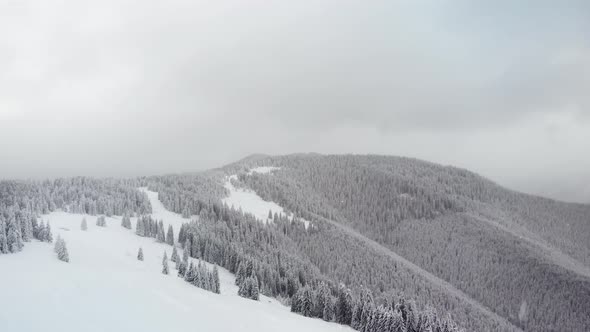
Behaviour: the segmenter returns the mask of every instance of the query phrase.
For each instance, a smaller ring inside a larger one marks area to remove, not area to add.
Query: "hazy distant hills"
[[[335,222],[375,242],[456,288],[484,307],[511,322],[514,326],[531,331],[590,331],[590,205],[566,203],[511,191],[469,171],[408,158],[377,156],[323,156],[315,153],[274,157],[260,155],[252,156],[224,168],[227,173],[238,173],[241,181],[265,199],[274,201],[308,220]],[[363,282],[379,292],[395,286],[414,298],[425,298],[424,293],[434,292],[427,283],[419,287],[410,286],[400,279],[417,277],[411,272],[399,274],[397,281],[385,284],[381,276],[364,276],[380,282]],[[396,263],[377,261],[347,264],[349,273],[365,274],[355,269],[370,269],[378,265]],[[439,294],[439,299],[430,301],[436,308],[450,308],[456,312],[465,308]],[[255,166],[273,166],[281,168],[269,174],[248,174],[246,170]],[[345,277],[335,269],[323,267],[323,272],[336,278]],[[343,256],[348,246],[341,246]],[[385,271],[376,267],[375,274]],[[467,321],[477,315],[466,315]],[[477,320],[487,320],[484,315]]]

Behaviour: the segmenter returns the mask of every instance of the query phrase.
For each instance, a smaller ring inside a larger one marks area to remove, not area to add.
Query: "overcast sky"
[[[345,153],[372,153],[409,156],[470,169],[512,189],[573,201],[590,202],[590,1],[460,1],[342,1],[301,0],[293,1],[182,1],[112,0],[92,1],[0,0],[0,178],[35,178],[78,175],[109,176],[145,175],[210,169],[254,153],[281,154],[297,152]]]

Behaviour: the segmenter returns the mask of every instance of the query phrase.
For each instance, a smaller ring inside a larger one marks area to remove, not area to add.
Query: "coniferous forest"
[[[339,156],[293,155],[282,157],[254,156],[217,170],[192,174],[146,177],[128,180],[77,178],[46,181],[4,181],[0,183],[0,254],[16,253],[33,240],[54,242],[51,226],[41,215],[58,210],[95,215],[97,227],[114,227],[106,222],[105,216],[121,216],[120,226],[159,243],[169,245],[162,258],[162,275],[171,274],[173,264],[177,276],[192,285],[214,293],[221,293],[218,266],[234,274],[239,296],[256,301],[263,295],[276,298],[297,314],[349,326],[358,331],[554,331],[581,331],[589,329],[590,280],[583,273],[553,259],[542,250],[554,247],[583,265],[588,263],[590,231],[587,224],[590,209],[587,205],[563,203],[510,191],[468,171],[405,158],[370,156]],[[262,222],[251,214],[224,204],[227,176],[237,174],[232,185],[257,194],[286,208],[290,214],[268,211],[268,222]],[[175,229],[164,220],[152,219],[150,202],[140,187],[155,191],[166,208],[192,220]],[[57,237],[54,248],[59,261],[70,262],[70,253],[64,240]],[[273,172],[262,174],[248,171],[256,166],[275,166]],[[89,222],[84,218],[79,228],[87,231]],[[139,248],[136,259],[144,261],[144,252]]]

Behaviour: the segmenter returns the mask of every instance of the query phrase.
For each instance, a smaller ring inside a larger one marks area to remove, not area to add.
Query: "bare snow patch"
[[[150,191],[145,187],[140,187],[139,190],[143,192],[147,195],[151,205],[152,209],[151,215],[154,219],[159,220],[163,220],[165,224],[171,224],[175,230],[180,229],[180,226],[184,223],[189,223],[192,219],[184,218],[179,214],[168,210],[159,199],[159,196],[157,192]]]
[[[265,223],[272,221],[272,219],[268,219],[270,210],[274,216],[275,212],[280,216],[284,216],[293,221],[294,215],[273,201],[266,201],[253,190],[238,188],[232,184],[232,180],[237,180],[237,175],[230,175],[223,186],[228,190],[229,194],[228,197],[222,199],[222,202],[233,208],[242,210],[243,212],[252,214],[257,219]],[[263,168],[263,171],[271,172],[273,167],[261,167],[250,170],[250,172]],[[297,218],[303,222],[306,228],[309,226],[309,221],[299,218]],[[274,169],[279,169],[275,167]]]
[[[270,174],[275,171],[281,169],[280,167],[268,166],[263,166],[259,167],[253,168],[248,171],[248,174],[251,175],[255,173],[264,174]]]

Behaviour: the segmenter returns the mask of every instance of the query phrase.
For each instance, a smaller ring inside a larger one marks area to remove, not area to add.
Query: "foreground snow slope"
[[[120,218],[107,218],[107,228],[95,226],[96,217],[55,212],[42,218],[50,221],[55,239],[58,234],[66,240],[70,256],[70,264],[59,261],[53,251],[53,245],[37,242],[28,243],[20,254],[0,255],[0,325],[0,331],[34,331],[221,331],[271,332],[280,331],[353,331],[346,327],[292,314],[288,308],[264,296],[257,302],[238,297],[233,275],[220,268],[221,294],[217,295],[192,286],[178,278],[172,262],[170,275],[161,274],[161,260],[165,249],[170,257],[172,248],[168,245],[156,243],[154,239],[137,237],[133,231],[120,227]],[[154,218],[163,218],[166,227],[169,222],[174,225],[175,233],[183,219],[178,215],[165,210],[157,199],[157,193],[148,193],[154,207]],[[80,223],[84,216],[88,222],[88,231],[80,231]],[[136,259],[139,246],[143,248],[145,260],[141,262]]]

